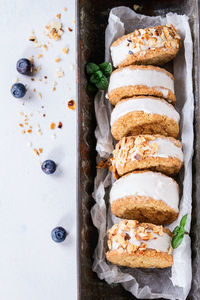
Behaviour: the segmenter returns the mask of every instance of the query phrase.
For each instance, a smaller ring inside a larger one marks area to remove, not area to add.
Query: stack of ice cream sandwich
[[[112,155],[112,171],[116,180],[111,188],[110,197],[111,212],[116,216],[123,219],[119,224],[115,224],[108,232],[108,250],[106,254],[107,260],[115,264],[124,266],[149,268],[153,267],[164,268],[173,265],[173,260],[171,244],[172,234],[168,229],[163,227],[177,219],[179,212],[179,187],[177,183],[172,177],[178,174],[182,166],[183,160],[183,155],[181,142],[177,140],[179,133],[179,114],[174,107],[176,100],[174,89],[174,76],[165,69],[154,65],[162,65],[175,57],[180,47],[180,37],[173,25],[164,25],[151,28],[139,29],[132,33],[121,37],[112,44],[110,49],[113,64],[116,69],[111,75],[108,91],[108,99],[114,107],[111,116],[111,131],[114,138],[118,141]]]

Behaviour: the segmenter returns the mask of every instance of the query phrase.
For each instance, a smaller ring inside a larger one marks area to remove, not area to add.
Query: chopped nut
[[[62,122],[59,122],[58,124],[58,128],[62,128],[63,124],[62,126]]]
[[[37,57],[38,59],[43,57],[43,54],[39,54]]]
[[[72,28],[68,27],[68,31],[72,32],[74,30]]]
[[[24,133],[27,131],[23,130],[21,132],[22,134],[26,134]]]
[[[29,129],[28,128],[27,133],[32,133],[32,131],[33,130]]]
[[[45,44],[41,47],[43,47],[43,49],[47,51],[48,49],[47,45]]]
[[[62,25],[61,23],[57,21],[54,21],[52,22],[48,25],[46,27],[47,31],[47,35],[48,37],[53,39],[57,41],[61,39],[61,35],[62,35],[64,31],[63,30]]]
[[[20,123],[19,126],[22,127],[23,127],[23,124]]]
[[[33,151],[38,157],[40,155],[37,149],[34,148]]]
[[[69,49],[65,47],[62,49],[63,54],[64,52],[66,55],[69,51]]]
[[[44,149],[40,148],[38,149],[41,154],[43,151],[43,150]]]
[[[57,57],[59,58],[55,58],[55,62],[57,63],[61,61],[61,58]]]
[[[74,110],[75,110],[76,106],[76,102],[73,100],[69,100],[68,103],[68,108]]]
[[[50,125],[50,129],[52,130],[55,129],[55,125],[56,127],[55,123],[52,122]]]
[[[43,114],[43,117],[46,117],[46,114]]]
[[[52,90],[55,91],[56,89],[54,86]]]
[[[29,59],[32,64],[34,63],[34,60],[32,55]]]
[[[47,76],[44,76],[44,79],[47,79]]]
[[[33,35],[29,37],[29,41],[36,43],[37,43],[37,39],[35,35]]]
[[[39,91],[38,95],[40,99],[42,99],[42,95]]]
[[[55,16],[59,19],[61,19],[61,13],[60,13]]]
[[[67,8],[65,7],[64,6],[63,11],[67,11]]]
[[[33,78],[31,78],[31,81],[35,81],[35,79]]]
[[[59,78],[63,77],[64,76],[64,72],[60,69],[59,68],[56,72],[56,76]]]
[[[34,87],[33,92],[36,92],[36,89]]]

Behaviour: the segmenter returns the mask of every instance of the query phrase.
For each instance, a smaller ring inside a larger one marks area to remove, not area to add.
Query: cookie
[[[173,262],[172,249],[171,244],[172,234],[169,229],[158,226],[148,223],[140,223],[135,220],[124,220],[117,224],[113,225],[112,227],[108,232],[108,250],[106,254],[107,260],[116,265],[129,267],[134,268],[164,268],[172,266]]]
[[[173,25],[160,25],[162,26],[151,27],[136,30],[132,33],[123,36],[116,40],[110,47],[111,55],[114,67],[122,67],[127,66],[132,64],[155,65],[161,65],[171,60],[175,57],[179,50],[180,46],[180,37],[177,32]]]
[[[166,101],[160,98],[143,96],[134,97],[122,100],[116,105],[111,114],[111,129],[113,137],[117,140],[120,140],[122,137],[131,135],[148,134],[159,134],[167,136],[171,136],[177,138],[179,131],[179,123],[180,117],[178,113],[173,106]]]
[[[132,66],[134,65],[126,67],[117,69],[111,74],[110,79],[108,90],[108,97],[111,104],[116,105],[121,99],[128,98],[135,96],[143,95],[160,97],[165,99],[169,102],[174,104],[176,102],[176,98],[174,92],[174,79],[173,75],[165,70],[165,69],[153,66]]]
[[[167,175],[173,176],[177,174],[180,170],[182,166],[183,160],[183,155],[181,142],[173,138],[159,135],[140,135],[136,136],[124,137],[115,147],[111,161],[112,165],[112,170],[115,176],[118,177],[130,172],[137,170],[149,170],[161,172]]]
[[[177,219],[179,211],[178,207],[179,203],[179,187],[175,180],[161,173],[146,171],[137,171],[139,172],[130,173],[115,181],[110,192],[110,204],[112,213],[116,216],[123,219],[135,219],[142,222],[152,223],[158,225],[171,223]]]

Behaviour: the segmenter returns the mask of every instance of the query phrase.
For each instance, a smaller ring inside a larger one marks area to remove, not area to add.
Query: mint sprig
[[[105,62],[98,65],[94,63],[88,63],[86,66],[86,72],[89,78],[88,81],[88,91],[92,91],[93,92],[97,90],[97,89],[101,90],[105,90],[109,87],[108,86],[109,83],[107,78],[109,77],[112,71],[112,67],[111,63],[107,62]]]
[[[175,249],[181,245],[179,244],[181,244],[184,237],[185,231],[185,227],[187,219],[188,214],[187,214],[183,216],[180,222],[180,225],[175,227],[173,231],[173,236],[171,244],[173,249]]]

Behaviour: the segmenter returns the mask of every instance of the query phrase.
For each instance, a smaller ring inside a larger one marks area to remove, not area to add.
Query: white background
[[[75,17],[75,1],[69,0],[11,0],[0,0],[1,63],[0,74],[1,98],[0,117],[0,227],[0,299],[5,300],[72,300],[76,299],[77,290],[76,255],[76,118],[76,111],[68,110],[67,101],[71,99],[76,99],[75,89],[76,83],[75,69],[75,25],[73,21]],[[61,13],[63,26],[73,28],[73,32],[65,31],[60,42],[51,41],[48,52],[41,48],[35,48],[34,44],[27,40],[33,29],[40,43],[47,43],[48,39],[43,33],[45,27],[51,19],[55,19],[56,13]],[[34,83],[28,78],[17,73],[16,68],[16,61],[23,57],[40,54],[45,55],[40,59],[35,59],[37,66],[41,64],[41,70],[35,77]],[[13,98],[10,92],[10,87],[17,76],[20,82],[27,83],[29,92],[24,101]],[[69,234],[64,243],[58,244],[51,240],[51,230],[58,225],[64,226]],[[46,175],[41,171],[40,162],[46,159],[54,159],[58,165],[58,171],[53,175]],[[24,117],[20,116],[19,112],[32,113],[29,124],[33,126],[33,134],[22,134],[18,123],[24,123]],[[52,131],[49,127],[51,122],[58,123],[60,120],[63,124],[63,128]],[[58,65],[65,71],[65,77],[56,79],[56,69]],[[39,158],[34,154],[33,148],[43,148],[43,153]],[[43,135],[38,135],[36,126],[39,122]],[[69,49],[69,54],[63,54],[61,50],[66,45]],[[54,61],[55,57],[61,57],[62,61],[56,65]],[[58,83],[56,91],[52,92],[53,81]],[[48,76],[47,85],[44,84],[44,76]],[[31,147],[26,146],[30,141],[34,145]],[[39,91],[43,95],[41,100],[38,96]],[[62,11],[64,7],[68,8],[66,12]],[[52,138],[52,134],[56,134],[56,139]],[[36,93],[31,92],[36,87]],[[42,82],[37,81],[42,77]],[[41,116],[45,113],[46,117]]]

